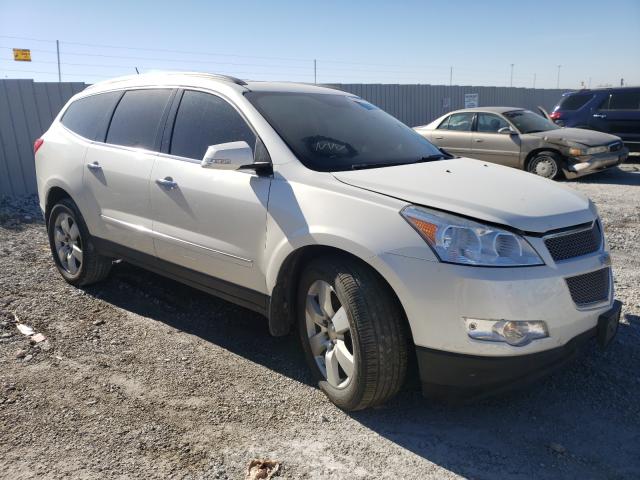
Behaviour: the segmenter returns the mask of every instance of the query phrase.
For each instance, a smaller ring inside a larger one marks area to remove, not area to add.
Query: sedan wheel
[[[554,179],[558,177],[560,173],[560,162],[556,154],[552,152],[541,152],[531,159],[528,166],[528,171],[545,178]]]

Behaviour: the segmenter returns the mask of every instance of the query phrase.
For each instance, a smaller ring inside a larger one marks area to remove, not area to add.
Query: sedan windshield
[[[527,110],[518,110],[506,112],[503,115],[513,123],[521,133],[526,134],[558,129],[560,127],[547,119],[539,115]]]
[[[447,158],[440,150],[400,121],[371,104],[357,97],[338,94],[326,94],[287,92],[246,92],[246,96],[271,125],[305,166],[315,171],[337,171],[367,168],[375,168]]]

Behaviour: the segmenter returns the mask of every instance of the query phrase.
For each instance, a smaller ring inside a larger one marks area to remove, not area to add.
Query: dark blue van
[[[612,134],[620,137],[631,150],[640,151],[640,87],[621,87],[619,88],[609,88],[582,90],[565,93],[550,115],[551,119],[560,126],[592,129]]]

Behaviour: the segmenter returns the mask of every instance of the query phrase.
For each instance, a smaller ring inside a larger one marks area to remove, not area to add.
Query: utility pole
[[[533,78],[533,89],[537,88],[536,87],[536,75],[538,74],[534,73]]]
[[[510,87],[513,87],[513,75],[514,63],[510,64],[511,69],[510,76]]]
[[[449,85],[451,88],[452,84],[453,68],[453,66],[450,66],[450,74]]]
[[[318,60],[314,59],[314,84],[317,84],[317,61]]]
[[[60,53],[59,40],[56,40],[56,44],[57,60],[58,74],[59,82],[61,82],[61,77],[60,58]]]
[[[560,87],[560,73],[561,65],[557,65],[557,70],[558,68],[557,75],[557,87],[555,88],[559,89]]]

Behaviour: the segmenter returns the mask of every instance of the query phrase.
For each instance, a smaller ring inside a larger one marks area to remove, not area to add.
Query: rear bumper
[[[628,148],[624,147],[616,152],[608,152],[587,157],[571,158],[567,169],[564,169],[565,176],[570,179],[579,177],[615,166],[620,164],[627,160],[629,152]]]
[[[601,315],[598,325],[578,335],[562,346],[548,350],[525,355],[496,357],[467,355],[442,351],[417,346],[417,359],[424,396],[446,399],[477,399],[529,384],[555,371],[573,359],[596,337],[601,345],[606,346],[603,337],[610,318],[619,319],[621,303],[616,301],[610,310]],[[608,333],[607,344],[615,334],[614,331]]]

